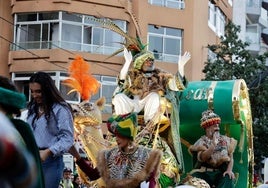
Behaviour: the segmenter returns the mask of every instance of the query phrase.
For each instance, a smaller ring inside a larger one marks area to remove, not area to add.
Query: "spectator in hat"
[[[211,110],[207,110],[202,113],[201,123],[201,127],[205,129],[205,135],[204,135],[196,141],[194,145],[190,146],[189,151],[197,155],[197,162],[196,169],[192,170],[192,176],[203,179],[212,187],[223,188],[233,188],[235,176],[233,172],[233,153],[236,147],[237,143],[235,139],[220,134],[220,128],[221,118],[215,113]]]
[[[37,170],[35,173],[36,177],[34,178],[38,181],[36,181],[36,188],[44,188],[44,181],[43,174],[39,152],[36,142],[29,124],[19,119],[15,118],[16,117],[20,116],[21,112],[21,109],[25,108],[26,104],[26,98],[24,94],[18,92],[16,87],[15,86],[8,78],[1,76],[0,77],[0,111],[8,117],[12,124],[18,132],[21,138],[21,140],[24,144],[26,148],[27,152],[28,152],[33,156]],[[17,170],[15,169],[19,167],[14,161],[14,166],[13,170]],[[14,160],[20,160],[15,157]],[[9,173],[5,173],[6,176]],[[11,156],[9,159],[12,160]],[[24,177],[27,178],[27,176]]]
[[[34,158],[31,154],[27,149],[22,137],[19,133],[14,127],[7,117],[2,113],[0,107],[0,123],[1,121],[0,130],[0,188],[38,188],[37,175],[37,167]]]
[[[156,186],[159,173],[159,169],[162,153],[160,150],[147,148],[143,146],[136,145],[134,142],[134,138],[137,133],[137,117],[136,113],[128,113],[130,114],[119,115],[115,115],[109,118],[107,124],[108,129],[116,138],[117,146],[108,150],[104,150],[99,152],[97,160],[97,168],[93,168],[89,163],[82,158],[78,158],[76,162],[78,165],[86,174],[91,180],[95,180],[102,177],[105,183],[111,188],[118,188],[129,187],[133,188],[140,187],[140,184],[149,184],[149,188],[153,188]]]
[[[73,184],[74,188],[86,188],[86,187],[83,183],[82,179],[81,178],[78,174],[75,174],[73,180]]]
[[[74,187],[72,181],[72,169],[68,167],[65,167],[63,171],[63,177],[60,183],[60,188],[72,188]]]

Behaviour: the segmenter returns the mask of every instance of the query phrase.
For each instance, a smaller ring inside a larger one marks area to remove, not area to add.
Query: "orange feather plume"
[[[97,79],[90,74],[90,67],[88,63],[80,56],[76,56],[74,60],[71,63],[69,69],[69,73],[70,75],[68,79],[64,80],[64,84],[72,88],[72,90],[68,93],[75,92],[79,92],[81,96],[82,100],[90,100],[91,96],[94,94],[96,94],[100,86],[100,84]]]

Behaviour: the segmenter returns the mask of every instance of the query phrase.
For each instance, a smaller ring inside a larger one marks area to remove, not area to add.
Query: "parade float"
[[[180,121],[174,124],[170,118],[172,113],[165,103],[165,118],[151,134],[155,136],[154,143],[147,147],[158,147],[160,138],[164,138],[164,140],[168,140],[174,131],[181,134],[176,138],[172,139],[170,148],[162,147],[165,157],[162,161],[164,167],[162,173],[175,181],[178,180],[177,184],[184,184],[193,185],[197,187],[202,187],[202,180],[188,177],[188,173],[192,170],[196,159],[189,153],[188,149],[200,136],[204,134],[204,130],[200,126],[200,120],[202,112],[207,109],[213,109],[222,118],[221,127],[221,134],[235,138],[238,142],[234,155],[234,170],[236,177],[236,188],[252,187],[253,157],[253,151],[252,118],[247,86],[244,80],[229,80],[225,81],[205,81],[189,82],[186,89],[182,92],[178,92],[169,102],[176,103],[179,113]],[[105,98],[100,98],[94,103],[90,102],[88,96],[83,94],[83,80],[72,77],[64,82],[74,89],[71,91],[79,91],[83,100],[81,103],[72,105],[74,110],[74,125],[76,133],[81,141],[88,158],[95,166],[98,151],[110,148],[116,145],[114,141],[108,137],[105,139],[101,131],[102,116],[101,111],[105,102]],[[181,146],[181,156],[183,156],[180,168],[174,169],[173,157],[171,150],[178,145]],[[90,184],[99,187],[105,187],[103,181],[99,180]],[[80,56],[73,62],[80,64],[82,61],[84,71],[86,64]],[[94,84],[94,77],[91,81],[94,86],[94,93],[98,88],[98,84]],[[141,138],[136,138],[137,144],[144,144]],[[84,180],[87,179],[83,173],[79,171]],[[83,73],[79,72],[79,78],[83,78]],[[143,118],[141,113],[139,118]],[[165,130],[170,133],[165,134]],[[141,133],[136,136],[141,136]]]
[[[166,100],[161,101],[161,108],[160,113],[155,116],[157,123],[147,124],[144,128],[143,114],[139,114],[140,131],[135,139],[136,143],[148,146],[149,147],[162,149],[163,153],[162,168],[159,180],[161,187],[167,187],[173,183],[179,186],[180,184],[191,185],[197,187],[202,187],[206,186],[202,180],[188,176],[194,166],[196,161],[195,156],[191,155],[188,149],[200,136],[204,134],[204,130],[200,126],[200,120],[202,112],[208,109],[215,111],[221,118],[221,134],[235,138],[238,142],[234,155],[234,170],[236,178],[236,188],[252,188],[253,164],[253,146],[252,123],[251,111],[247,85],[244,80],[240,80],[212,81],[201,81],[189,82],[186,88],[182,91],[167,93],[165,96]],[[84,97],[84,91],[94,93],[98,88],[98,84],[93,83],[97,80],[90,79],[94,92],[86,90],[91,84],[86,84],[82,77],[87,77],[88,64],[81,57],[77,57],[71,65],[75,63],[82,67],[74,77],[74,70],[70,70],[70,77],[65,83],[75,91],[81,94],[82,103],[77,104],[73,104],[74,114],[74,124],[76,133],[81,141],[88,158],[95,167],[98,150],[107,149],[116,145],[114,141],[108,134],[105,139],[101,131],[102,116],[101,112],[105,99],[99,99],[94,103],[90,101],[90,97]],[[125,40],[122,44],[123,48],[115,52],[111,56],[121,53],[124,48],[131,51],[138,49],[138,51],[146,49],[146,45],[141,42],[138,24],[130,10],[126,10],[130,15],[136,27],[137,33],[137,37],[132,37],[122,30],[109,19],[91,19],[102,27],[109,29],[123,36]],[[105,187],[103,181],[99,180],[94,185],[97,187]],[[153,138],[153,142],[146,142],[146,138]],[[81,171],[81,177],[86,178]]]

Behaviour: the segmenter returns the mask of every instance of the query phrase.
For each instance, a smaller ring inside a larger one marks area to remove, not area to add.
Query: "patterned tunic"
[[[110,171],[110,177],[113,179],[117,179],[130,178],[134,176],[134,174],[142,170],[143,167],[144,168],[146,160],[148,159],[150,150],[147,148],[142,147],[138,147],[138,149],[132,153],[124,153],[117,148],[115,148],[105,153],[105,157],[107,160],[107,164]]]
[[[110,150],[104,150],[99,153],[98,158],[98,162],[97,166],[101,176],[104,180],[107,187],[112,188],[130,187],[134,188],[135,187],[139,187],[140,183],[144,181],[155,181],[155,178],[157,178],[159,171],[160,161],[163,153],[159,150],[152,150],[143,146],[139,146],[134,152],[130,153],[124,153],[117,148],[113,148]]]
[[[207,137],[208,136],[203,136],[198,140],[196,142],[193,146],[190,147],[190,151],[193,152],[193,151],[197,152],[197,155],[198,161],[207,163],[208,164],[213,167],[218,167],[225,162],[229,162],[230,160],[230,153],[231,155],[234,151],[237,143],[236,139],[230,138],[224,135],[220,135],[216,147],[209,160],[210,161],[202,161],[200,157],[200,154],[204,151],[208,149],[212,144],[212,140]]]

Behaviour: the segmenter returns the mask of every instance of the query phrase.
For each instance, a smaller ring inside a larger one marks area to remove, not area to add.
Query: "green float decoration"
[[[192,170],[194,161],[192,156],[188,151],[188,147],[196,141],[199,137],[205,134],[204,130],[200,126],[200,121],[201,115],[204,110],[211,109],[221,117],[221,133],[234,138],[238,141],[238,144],[234,154],[234,172],[236,175],[236,188],[248,188],[252,187],[253,160],[253,146],[252,121],[250,104],[248,92],[248,89],[244,80],[240,79],[239,80],[217,81],[205,81],[189,82],[189,83],[186,89],[183,93],[178,93],[180,100],[180,131],[185,169],[185,175]]]

